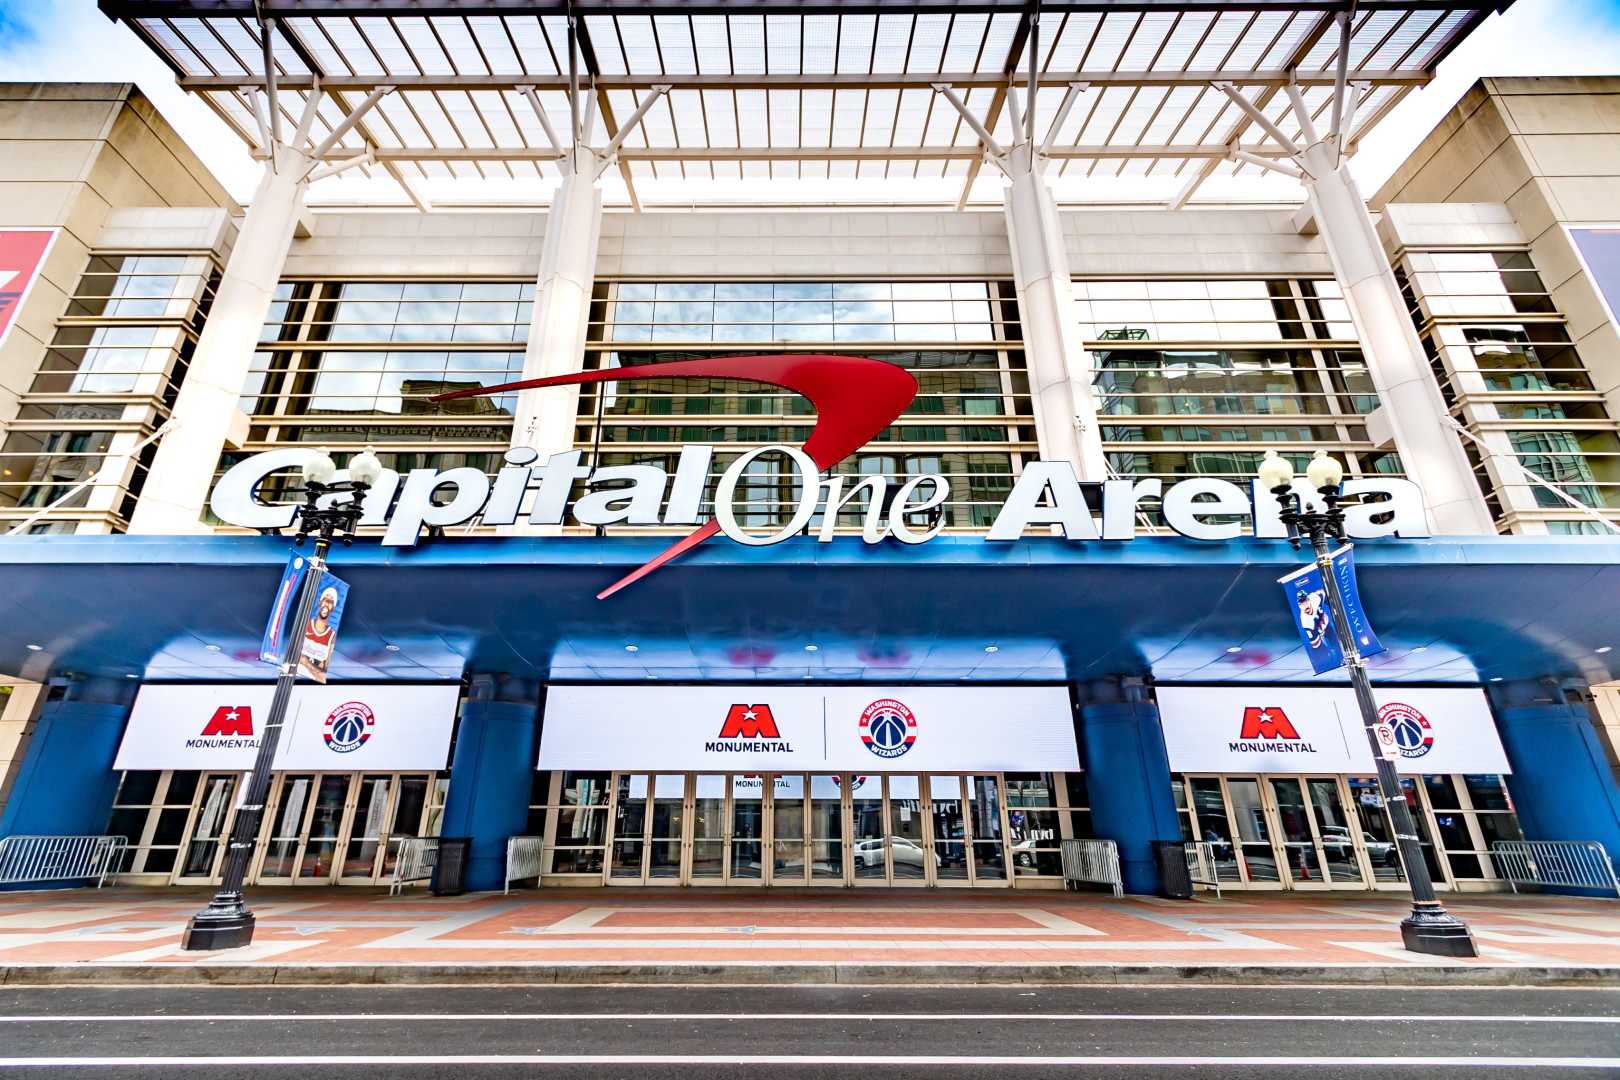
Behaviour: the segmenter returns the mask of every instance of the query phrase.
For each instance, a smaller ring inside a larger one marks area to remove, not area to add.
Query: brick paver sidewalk
[[[1406,908],[1398,897],[1246,896],[1183,902],[1051,892],[964,893],[947,891],[551,890],[438,898],[418,894],[394,898],[370,890],[258,889],[250,893],[260,926],[248,949],[214,955],[180,951],[180,929],[208,894],[192,890],[82,890],[0,894],[0,969],[36,965],[605,965],[960,965],[1029,967],[1044,965],[1418,965],[1437,962],[1402,950],[1396,925]],[[1485,965],[1610,967],[1620,974],[1620,901],[1553,897],[1457,896],[1446,903],[1474,927]]]

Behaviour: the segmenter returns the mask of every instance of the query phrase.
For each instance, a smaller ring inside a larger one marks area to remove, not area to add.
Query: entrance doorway
[[[399,843],[403,838],[436,834],[444,788],[427,773],[277,773],[273,777],[265,815],[247,879],[249,883],[290,885],[373,884],[386,882],[392,873]],[[178,884],[212,884],[218,882],[236,811],[238,786],[244,779],[236,773],[203,773],[198,782],[172,882]]]
[[[1390,820],[1370,779],[1310,775],[1190,776],[1183,777],[1185,801],[1195,839],[1209,844],[1221,881],[1252,889],[1336,890],[1405,886]]]
[[[885,886],[890,885],[1008,887],[1016,864],[1020,878],[1036,878],[1048,870],[1048,848],[1057,848],[1059,815],[1048,784],[1039,801],[1053,809],[1014,810],[1015,827],[1009,827],[1003,775],[719,774],[614,773],[602,881],[611,885]],[[1034,782],[1020,779],[1020,798],[1034,802]],[[1060,828],[1067,836],[1070,816],[1064,812]]]

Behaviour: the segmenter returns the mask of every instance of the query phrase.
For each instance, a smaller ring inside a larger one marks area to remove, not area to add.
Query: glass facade
[[[1153,477],[1169,483],[1190,476],[1214,476],[1247,486],[1266,451],[1276,449],[1302,470],[1314,449],[1326,449],[1345,462],[1347,475],[1401,475],[1399,456],[1371,447],[1363,417],[1379,404],[1336,283],[1324,279],[1077,281],[1082,326],[1093,361],[1099,420],[1110,476]],[[1156,511],[1149,508],[1147,520],[1161,527]]]
[[[207,254],[123,254],[108,252],[91,255],[0,446],[0,525],[8,529],[50,507],[54,509],[29,527],[30,532],[123,532],[155,447],[147,446],[132,460],[124,456],[168,418],[211,301],[219,267]]]
[[[983,531],[1002,502],[1023,462],[1039,455],[1011,284],[992,281],[927,282],[623,282],[598,284],[586,368],[591,370],[744,352],[850,351],[902,367],[917,377],[918,395],[896,422],[832,471],[833,475],[887,477],[893,487],[922,472],[943,475],[952,488],[941,518],[945,530]],[[582,387],[575,442],[599,465],[650,463],[671,469],[684,443],[716,443],[705,507],[722,470],[748,450],[773,443],[801,444],[813,429],[814,413],[802,396],[776,387],[737,380],[679,379]],[[759,462],[738,488],[745,523],[766,528],[790,519],[799,494],[795,474],[771,459]],[[865,501],[855,500],[840,514],[839,528],[859,529]]]
[[[1526,251],[1406,251],[1395,270],[1451,415],[1488,446],[1463,439],[1481,489],[1501,532],[1608,533],[1607,529],[1579,507],[1620,520],[1620,430],[1571,340],[1563,320]],[[1558,490],[1529,480],[1521,469]]]
[[[247,455],[290,445],[325,445],[340,465],[366,445],[372,445],[385,466],[403,472],[418,468],[475,467],[493,475],[510,443],[514,394],[438,403],[429,400],[439,394],[520,379],[534,293],[533,282],[458,281],[330,282],[296,281],[280,283],[244,388],[240,407],[252,417],[248,445],[222,458],[221,471]],[[262,497],[273,502],[294,479],[290,472],[267,481]]]

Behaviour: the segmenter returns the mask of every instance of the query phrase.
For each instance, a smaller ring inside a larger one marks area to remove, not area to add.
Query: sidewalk
[[[1483,956],[1467,962],[1423,957],[1401,949],[1397,924],[1407,906],[1396,897],[1244,896],[1186,902],[1054,892],[659,890],[550,890],[437,899],[420,893],[394,898],[370,890],[281,888],[249,892],[260,923],[253,946],[228,953],[185,953],[178,946],[185,919],[207,899],[206,890],[83,890],[0,894],[0,982],[559,982],[1025,982],[1306,981],[1413,984],[1447,982],[1620,984],[1620,902],[1557,897],[1457,896],[1445,902],[1473,926]]]

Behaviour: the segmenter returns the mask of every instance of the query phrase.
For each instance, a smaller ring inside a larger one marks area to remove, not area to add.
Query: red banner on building
[[[55,235],[55,229],[0,229],[0,344],[3,344],[29,290],[36,279]]]

